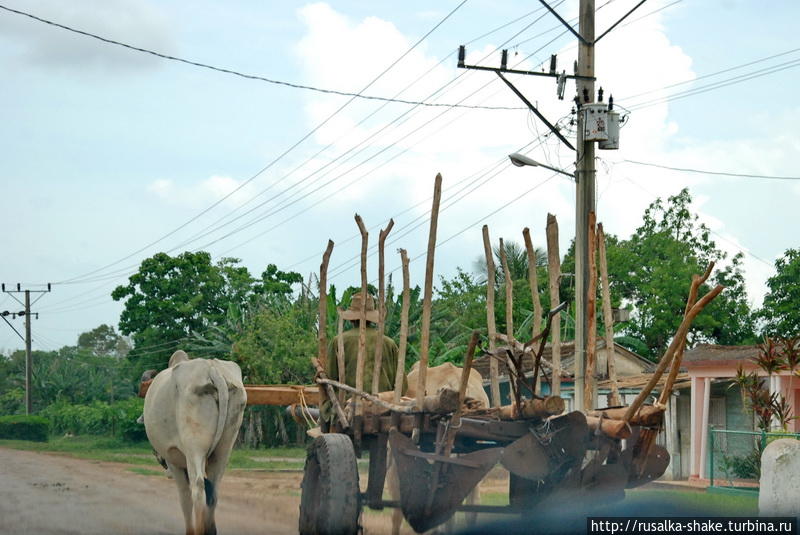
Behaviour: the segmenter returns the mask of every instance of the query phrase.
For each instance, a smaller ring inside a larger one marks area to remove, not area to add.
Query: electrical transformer
[[[604,103],[592,103],[590,104],[584,104],[581,108],[581,113],[583,113],[584,137],[584,141],[604,141],[608,140],[608,105]]]
[[[620,116],[618,112],[614,111],[609,111],[607,114],[607,140],[598,142],[598,148],[602,150],[615,150],[619,149]]]

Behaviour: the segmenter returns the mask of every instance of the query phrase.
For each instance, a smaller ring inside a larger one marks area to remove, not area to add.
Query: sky
[[[546,214],[558,216],[562,252],[574,235],[575,185],[569,178],[540,168],[513,168],[506,155],[521,150],[536,160],[570,171],[575,156],[539,122],[492,72],[457,69],[457,47],[467,44],[467,64],[499,66],[501,47],[509,50],[509,65],[535,71],[557,53],[558,69],[571,73],[577,40],[537,2],[466,0],[431,2],[280,2],[181,0],[0,0],[1,5],[111,40],[162,54],[262,78],[254,79],[171,60],[93,39],[0,8],[0,117],[0,210],[4,217],[0,282],[37,290],[50,281],[54,286],[34,305],[33,348],[47,350],[75,344],[79,334],[103,323],[117,325],[122,305],[109,296],[146,258],[158,252],[209,251],[215,259],[235,256],[257,277],[269,263],[307,275],[317,271],[328,238],[335,242],[328,280],[340,288],[359,284],[357,212],[365,219],[372,245],[391,216],[396,224],[387,242],[387,268],[399,280],[399,246],[410,251],[412,284],[422,284],[433,179],[441,172],[444,187],[436,253],[436,276],[450,277],[482,254],[481,225],[488,224],[492,238],[522,241],[522,228],[530,227],[535,246],[544,246]],[[596,45],[596,81],[627,116],[617,151],[597,151],[597,216],[607,232],[627,239],[651,202],[690,187],[695,212],[712,230],[717,245],[731,255],[743,251],[749,300],[759,306],[776,258],[797,245],[799,181],[731,177],[667,170],[628,162],[753,175],[797,176],[799,105],[795,92],[800,55],[796,26],[800,3],[784,0],[763,3],[740,0],[649,0]],[[565,101],[557,100],[554,79],[510,74],[509,79],[553,122],[568,123],[575,87],[568,82]],[[635,6],[636,0],[597,0],[597,36]],[[348,93],[434,104],[425,106],[350,97],[268,82],[264,79]],[[8,325],[0,325],[0,352],[25,346]],[[577,17],[578,0],[550,1],[567,21]],[[0,310],[18,311],[20,305],[3,293]],[[370,258],[370,279],[376,276],[376,255]],[[22,333],[23,320],[9,320]]]

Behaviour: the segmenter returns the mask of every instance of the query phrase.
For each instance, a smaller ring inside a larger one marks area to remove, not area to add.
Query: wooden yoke
[[[421,411],[426,389],[426,383],[429,354],[432,288],[437,229],[438,225],[438,216],[441,197],[442,178],[441,174],[437,174],[435,180],[433,202],[432,206],[427,250],[422,317],[421,334],[420,357],[417,391],[417,406]]]
[[[373,374],[371,388],[372,394],[375,395],[379,392],[379,386],[381,371],[383,348],[383,338],[385,330],[385,317],[386,313],[385,300],[384,271],[384,246],[386,238],[395,224],[392,218],[385,229],[380,231],[379,236],[379,291],[377,307],[378,309],[378,334],[376,338],[376,343],[374,355]]]
[[[406,249],[400,249],[399,252],[401,256],[403,283],[400,334],[397,368],[395,380],[393,401],[397,404],[400,401],[405,374],[405,361],[407,349],[408,325],[410,302],[410,288],[409,261]]]
[[[362,241],[361,254],[361,302],[362,306],[360,311],[359,328],[359,340],[356,371],[355,386],[356,390],[363,391],[363,382],[364,366],[366,354],[366,314],[367,292],[367,262],[368,232],[360,215],[356,214],[355,219],[361,234]],[[363,413],[363,407],[358,397],[354,397],[353,402],[354,445],[357,454],[360,454],[361,430],[361,424]]]
[[[487,331],[489,347],[489,352],[494,354],[496,347],[496,325],[494,304],[495,302],[495,266],[492,253],[490,240],[488,226],[484,224],[482,231],[487,271]],[[490,361],[490,382],[491,404],[492,408],[500,406],[500,396],[498,376],[498,365],[496,359],[492,358]]]

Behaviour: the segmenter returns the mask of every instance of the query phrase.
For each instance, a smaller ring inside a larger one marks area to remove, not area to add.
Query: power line
[[[626,159],[619,163],[628,163],[645,166],[677,171],[719,176],[724,176],[742,178],[750,178],[776,180],[800,180],[800,177],[752,174],[723,172],[715,171],[702,170],[690,168],[684,168],[667,166],[653,163],[637,161]]]
[[[351,97],[362,99],[410,105],[418,105],[432,107],[458,107],[497,110],[518,110],[524,108],[518,107],[486,106],[477,107],[470,105],[454,105],[443,103],[432,103],[421,101],[415,101],[370,95],[323,88],[268,78],[260,75],[249,74],[226,68],[178,57],[125,43],[62,24],[25,12],[0,5],[0,9],[30,18],[34,20],[109,44],[122,47],[132,51],[148,54],[159,58],[238,77],[292,88],[306,90],[326,94]],[[468,0],[463,0],[428,33],[429,34],[440,26]]]
[[[135,263],[134,265],[128,266],[110,274],[105,275],[105,276],[87,279],[83,278],[80,278],[80,280],[73,279],[69,281],[65,281],[65,282],[74,283],[78,283],[93,282],[99,280],[107,280],[110,278],[116,278],[117,273],[118,274],[125,273],[130,273],[129,269],[132,269],[136,267]],[[210,243],[202,247],[205,247],[209,245],[210,245],[230,236],[232,234],[236,232],[238,232],[245,229],[254,224],[259,222],[265,218],[278,212],[282,210],[288,206],[289,205],[285,205],[281,207],[280,207],[265,215],[261,216],[254,220],[252,220],[247,224],[238,228],[234,232],[226,234],[226,235]],[[495,51],[508,42],[519,35],[525,30],[529,28],[534,24],[539,21],[543,17],[540,17],[535,20],[526,26],[521,30],[515,34],[510,38],[506,40],[506,42],[499,46],[497,48]],[[205,227],[207,228],[198,235],[196,235],[191,239],[182,243],[178,246],[171,249],[171,250],[175,250],[177,248],[187,245],[196,239],[196,238],[208,235],[210,232],[204,232],[205,230],[209,228],[210,227]],[[439,93],[445,88],[449,85],[450,85],[461,77],[464,73],[460,73],[457,77],[446,84],[439,89],[433,92],[428,98],[432,98],[433,97],[438,93]],[[235,218],[234,220],[230,221],[219,227],[218,227],[211,232],[213,232],[220,229],[225,226],[237,219],[238,219],[244,215],[247,215],[247,213],[251,213],[254,209],[252,209],[247,212]],[[273,200],[279,196],[287,192],[289,190],[284,190],[284,191],[277,194],[266,201],[259,204],[256,208],[262,206],[271,200]],[[464,102],[466,99],[475,94],[489,85],[489,83],[485,84],[480,88],[461,100],[460,102]],[[401,119],[413,110],[413,109],[406,112],[396,119],[387,125],[386,126],[389,126],[397,121]],[[316,172],[308,176],[304,179],[290,187],[289,189],[291,189],[295,187],[309,178],[319,171],[318,169]],[[349,171],[351,172],[356,168],[365,163],[376,156],[377,155],[373,155],[373,156],[364,161],[360,164]],[[373,137],[384,130],[385,130],[386,127],[385,127],[380,130],[365,140],[366,141]],[[425,125],[420,126],[422,127],[418,127],[413,131],[415,132],[417,131],[431,122],[432,121],[428,121]],[[453,107],[450,107],[439,115],[440,116],[441,116],[445,113],[450,111]],[[134,255],[143,250],[144,249],[137,251],[125,258],[129,258]],[[326,167],[332,163],[334,162],[330,162],[324,166],[320,170]],[[105,268],[101,268],[97,270],[94,271],[96,272],[106,268],[104,267],[110,267],[108,266],[103,267]],[[323,187],[328,184],[332,182],[333,181],[330,181],[320,187]],[[342,155],[340,155],[340,157],[344,155],[351,151],[348,151]],[[336,178],[340,178],[345,175],[344,174],[343,174]],[[288,204],[293,204],[297,201],[293,201]],[[317,188],[313,191],[317,191],[321,188]],[[408,137],[406,136],[410,134],[406,134],[403,138]],[[304,164],[303,164],[297,168],[302,167],[302,165],[306,165]],[[487,58],[490,54],[492,53],[488,54],[487,53]],[[307,194],[303,196],[305,197],[309,194]],[[158,242],[159,241],[165,237],[162,237]],[[263,170],[258,173],[265,171]],[[231,192],[231,194],[236,192],[234,191],[235,192]],[[149,247],[150,246],[146,246],[145,248]],[[359,153],[361,152],[363,151],[359,151]],[[239,189],[241,188],[237,188],[237,190]],[[88,275],[92,273],[87,274]],[[372,115],[371,113],[370,116]],[[339,158],[338,156],[337,159]],[[175,229],[178,230],[180,229]]]
[[[60,282],[70,282],[98,272],[123,261],[143,251],[184,228],[214,208],[240,190],[259,176],[292,151],[326,124],[335,116],[356,99],[358,95],[369,88],[413,50],[436,29],[463,5],[468,0],[463,0],[437,24],[417,41],[405,52],[372,80],[357,94],[353,94],[351,98],[309,132],[303,136],[296,142],[268,164],[233,190],[186,222],[157,240],[121,259],[80,276]],[[26,16],[73,31],[75,30],[29,14],[10,9],[0,4],[0,8]],[[81,31],[91,37],[98,37]],[[112,44],[122,44],[116,42]]]

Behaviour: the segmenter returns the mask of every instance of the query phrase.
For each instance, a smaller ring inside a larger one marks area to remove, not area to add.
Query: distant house
[[[618,379],[639,376],[653,371],[655,367],[654,363],[615,343],[614,348],[615,361]],[[572,410],[572,403],[574,387],[573,371],[574,367],[575,351],[573,342],[561,343],[561,395],[567,403],[568,410]],[[608,354],[604,340],[597,340],[597,374],[599,379],[598,392],[598,407],[607,407],[607,397],[610,393],[609,385],[604,382],[608,375],[607,370]],[[498,359],[498,377],[503,405],[511,403],[508,371],[504,361]],[[480,372],[484,380],[485,387],[489,393],[490,371],[490,356],[486,355],[476,359],[473,363],[473,368]],[[546,379],[542,378],[542,394],[547,395],[550,391],[548,380],[552,370],[548,364],[552,359],[552,348],[549,343],[544,349],[543,356]],[[531,355],[524,355],[523,360],[523,369],[527,378],[532,376],[533,363]],[[624,402],[631,401],[640,390],[636,388],[621,388],[621,394]]]
[[[686,352],[683,362],[691,380],[690,399],[679,399],[679,418],[682,435],[691,439],[682,441],[687,459],[683,462],[682,473],[692,477],[708,477],[709,427],[739,431],[753,431],[755,427],[752,412],[744,406],[740,389],[734,386],[733,380],[740,366],[747,372],[755,372],[762,377],[770,392],[780,392],[792,406],[794,415],[800,415],[800,379],[793,377],[790,371],[786,370],[778,372],[772,376],[770,385],[766,374],[752,360],[759,355],[759,346],[726,346],[702,344]],[[731,443],[724,445],[734,454],[746,451],[752,445]],[[789,431],[800,432],[800,421],[792,420]],[[732,435],[728,440],[732,441],[737,438]]]

